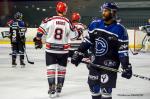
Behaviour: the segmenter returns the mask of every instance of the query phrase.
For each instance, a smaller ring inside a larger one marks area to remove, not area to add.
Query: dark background
[[[82,17],[81,22],[87,25],[92,21],[92,19],[99,17],[101,17],[100,7],[104,2],[111,1],[118,3],[119,8],[118,15],[121,19],[121,23],[125,25],[128,28],[137,28],[138,26],[146,24],[148,20],[150,17],[150,0],[107,0],[0,0],[0,26],[2,27],[6,26],[6,24],[8,20],[13,19],[14,13],[16,13],[18,11],[22,12],[24,17],[24,19],[28,25],[28,27],[38,27],[41,22],[42,19],[46,17],[50,17],[54,15],[56,15],[55,7],[57,2],[59,1],[63,1],[67,3],[68,7],[68,10],[67,17],[70,18],[72,12],[78,12],[80,13]]]

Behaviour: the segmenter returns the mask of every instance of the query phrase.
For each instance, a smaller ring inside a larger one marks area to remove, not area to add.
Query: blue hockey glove
[[[37,39],[37,37],[34,37],[33,41],[35,44],[35,49],[41,49],[43,45],[42,46],[42,42],[41,39]]]
[[[132,76],[132,67],[130,63],[127,68],[123,68],[123,71],[121,76],[125,78],[130,79]]]
[[[78,64],[82,61],[84,54],[80,52],[76,51],[75,51],[71,59],[71,63],[74,64],[76,65],[74,66],[78,66]]]

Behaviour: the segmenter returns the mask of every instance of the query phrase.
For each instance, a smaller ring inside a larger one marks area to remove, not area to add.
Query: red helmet
[[[64,13],[65,12],[66,13],[67,12],[67,8],[68,8],[66,4],[67,3],[62,2],[58,2],[56,6],[56,11],[60,13]]]
[[[81,18],[80,14],[76,12],[72,14],[72,19],[71,17],[72,21],[79,21]]]

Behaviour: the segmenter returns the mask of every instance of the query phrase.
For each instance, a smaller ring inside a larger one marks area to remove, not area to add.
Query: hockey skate
[[[48,91],[49,97],[51,99],[55,98],[55,91],[50,90]]]
[[[56,97],[59,97],[61,92],[62,91],[57,90],[56,93]]]
[[[56,94],[55,96],[55,85],[52,85],[51,88],[50,87],[48,91],[49,97],[51,99],[55,98]]]
[[[16,62],[12,62],[12,68],[15,68],[17,66]]]
[[[16,61],[14,59],[12,62],[12,68],[15,68],[17,65]]]
[[[21,68],[25,68],[25,64],[23,60],[20,61]]]
[[[59,97],[62,89],[62,84],[58,84],[56,90],[56,97]]]

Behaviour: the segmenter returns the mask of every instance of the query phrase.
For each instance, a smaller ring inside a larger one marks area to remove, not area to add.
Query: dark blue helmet
[[[22,20],[23,14],[19,12],[17,12],[14,16],[15,19],[18,20]]]
[[[116,3],[112,2],[108,2],[104,3],[101,7],[101,11],[104,9],[110,9],[112,13],[112,11],[117,11],[118,9],[118,7]]]

